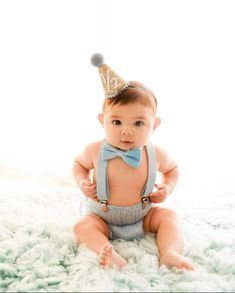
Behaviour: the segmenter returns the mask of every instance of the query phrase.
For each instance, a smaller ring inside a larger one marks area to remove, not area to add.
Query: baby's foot
[[[174,267],[181,269],[192,270],[194,270],[194,266],[192,265],[190,261],[187,260],[184,256],[173,251],[169,251],[160,257],[160,267],[161,265],[165,265],[169,268]]]
[[[111,268],[113,266],[120,268],[126,264],[125,260],[119,255],[114,251],[112,245],[109,243],[105,243],[102,248],[99,255],[99,263],[101,267]]]

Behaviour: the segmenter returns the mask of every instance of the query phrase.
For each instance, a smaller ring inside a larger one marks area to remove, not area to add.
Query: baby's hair
[[[113,98],[107,99],[106,98],[108,105],[113,105],[113,106],[117,104],[122,105],[132,104],[139,103],[145,106],[149,106],[149,107],[153,108],[154,112],[156,112],[157,106],[157,101],[156,97],[152,91],[144,85],[142,83],[135,81],[129,81],[129,83],[128,87],[121,92],[115,97]],[[104,107],[105,105],[107,103],[104,103]]]

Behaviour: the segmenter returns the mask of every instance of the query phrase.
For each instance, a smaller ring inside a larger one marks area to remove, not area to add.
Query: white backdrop
[[[73,159],[86,143],[102,137],[103,133],[97,121],[97,114],[102,109],[103,93],[97,70],[90,65],[90,56],[95,52],[102,52],[106,61],[117,73],[127,80],[139,80],[151,88],[158,95],[159,115],[163,121],[153,138],[154,142],[166,148],[178,160],[181,170],[181,179],[177,188],[187,196],[204,196],[205,192],[229,194],[235,191],[234,172],[235,160],[234,151],[235,143],[233,138],[235,121],[234,114],[235,82],[235,1],[159,1],[155,0],[95,1],[47,1],[0,1],[0,174],[4,175],[60,177],[72,178],[71,168]]]

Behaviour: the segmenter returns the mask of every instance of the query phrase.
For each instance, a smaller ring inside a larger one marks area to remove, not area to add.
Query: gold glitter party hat
[[[106,98],[113,98],[119,94],[122,91],[128,87],[128,82],[123,79],[117,74],[108,66],[104,64],[104,60],[103,56],[99,53],[96,53],[91,56],[91,64],[98,68],[105,95]]]

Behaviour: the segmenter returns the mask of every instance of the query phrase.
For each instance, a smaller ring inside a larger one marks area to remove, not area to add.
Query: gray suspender
[[[109,200],[109,189],[108,182],[107,169],[107,165],[108,161],[106,160],[102,160],[101,153],[103,146],[106,142],[105,139],[102,144],[100,149],[98,162],[97,179],[97,193],[100,203],[105,202]],[[141,196],[143,199],[147,197],[153,190],[156,178],[156,156],[154,148],[151,142],[150,142],[146,145],[148,160],[148,177],[147,182],[144,188]]]
[[[151,142],[150,142],[146,145],[148,160],[148,177],[147,182],[144,188],[142,195],[142,197],[147,196],[152,192],[155,184],[156,178],[156,167],[157,169],[156,162],[156,153],[154,148]]]
[[[99,201],[104,201],[109,199],[109,191],[107,173],[107,165],[108,161],[102,160],[101,152],[103,147],[106,142],[104,139],[100,148],[99,155],[97,173],[97,194]]]

